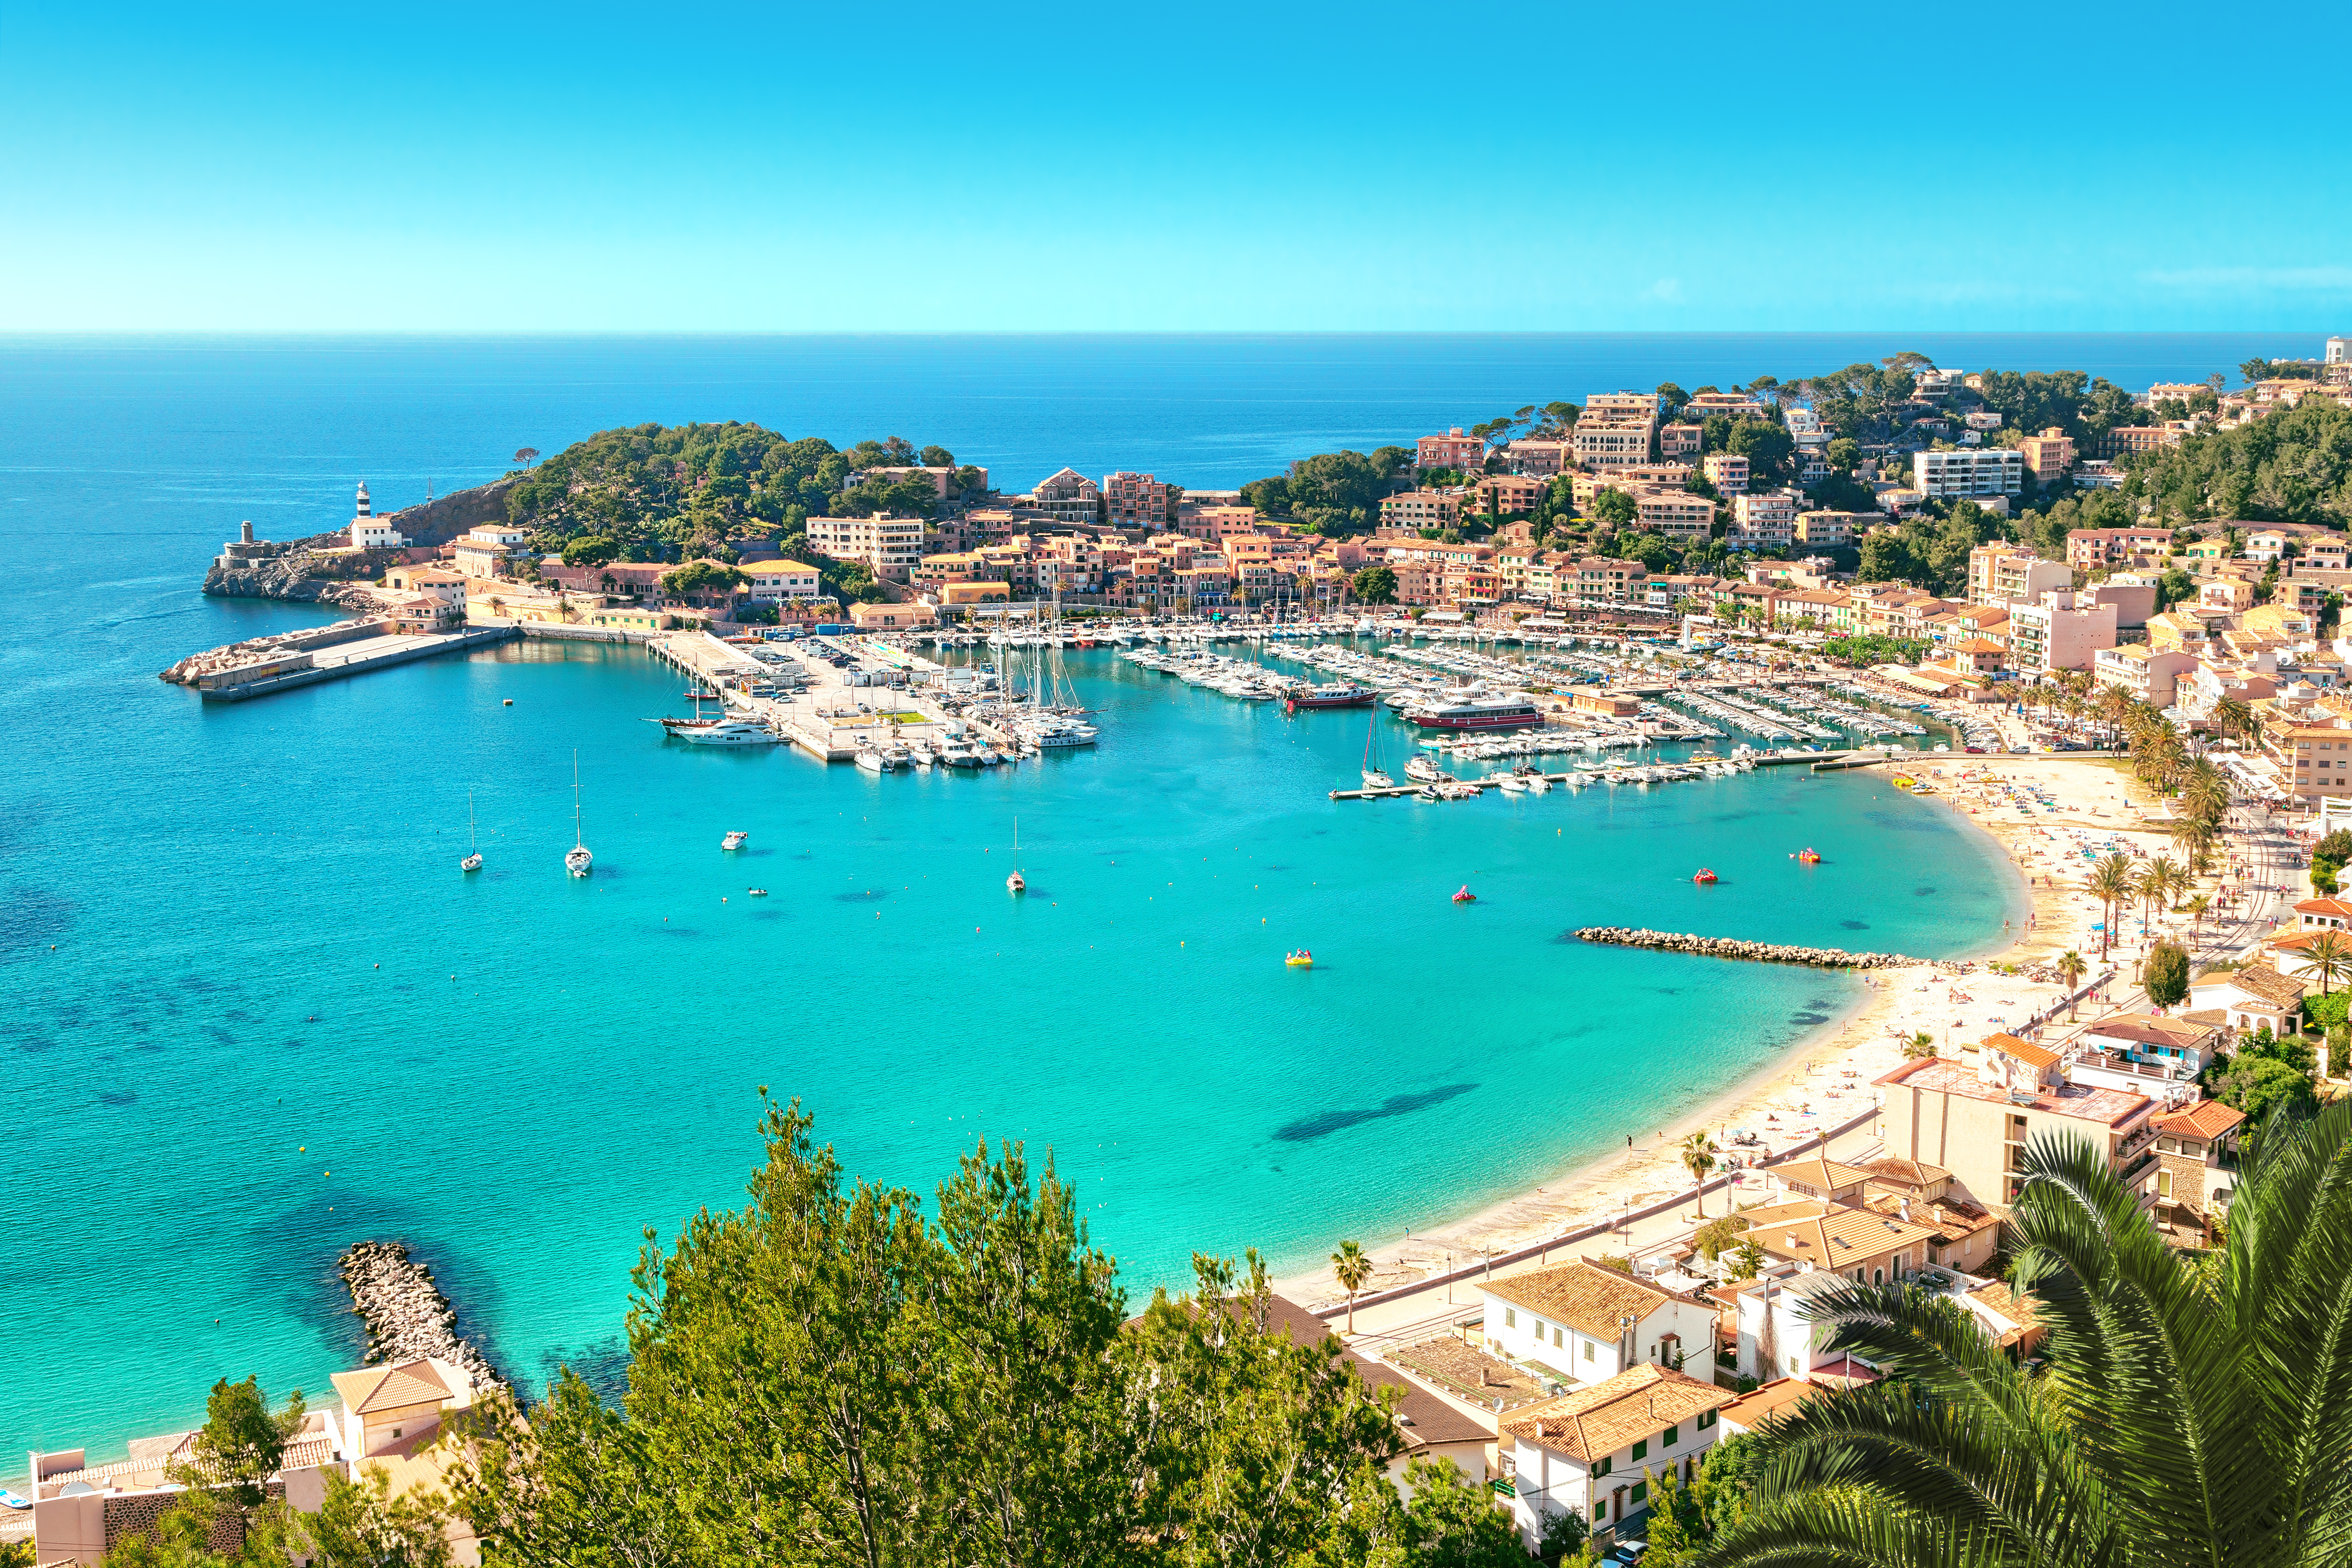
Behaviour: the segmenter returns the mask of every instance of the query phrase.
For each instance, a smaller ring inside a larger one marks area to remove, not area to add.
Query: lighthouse
[[[349,527],[352,548],[362,550],[402,547],[407,542],[385,521],[373,516],[371,497],[363,480],[357,486],[354,518]]]

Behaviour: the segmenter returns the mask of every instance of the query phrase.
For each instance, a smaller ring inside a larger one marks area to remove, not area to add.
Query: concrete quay
[[[510,626],[447,633],[416,634],[390,633],[367,637],[310,651],[304,668],[279,670],[271,663],[257,668],[272,671],[251,680],[224,684],[199,684],[196,689],[205,701],[234,702],[361,674],[425,658],[511,640],[520,634]]]
[[[940,741],[950,719],[936,700],[914,689],[913,680],[943,668],[898,647],[887,648],[887,656],[846,635],[828,640],[856,652],[859,668],[887,677],[897,671],[909,677],[908,686],[850,685],[842,670],[824,660],[801,658],[798,645],[776,645],[808,685],[786,697],[756,691],[751,688],[778,682],[780,669],[702,630],[658,637],[650,644],[655,656],[716,693],[730,712],[764,722],[798,748],[824,762],[850,762],[867,746],[894,740]],[[993,742],[1006,738],[992,726],[967,721],[969,727]]]

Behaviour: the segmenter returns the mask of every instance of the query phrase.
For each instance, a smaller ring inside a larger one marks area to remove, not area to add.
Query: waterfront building
[[[1482,468],[1487,453],[1484,437],[1465,435],[1462,427],[1456,426],[1443,435],[1419,437],[1416,446],[1416,467],[1422,469],[1443,468],[1468,471]]]
[[[1751,1226],[1748,1235],[1769,1257],[1803,1270],[1817,1269],[1842,1275],[1854,1282],[1877,1284],[1907,1279],[1927,1265],[1928,1229],[1860,1206],[1820,1198],[1802,1198],[1741,1211]]]
[[[939,617],[935,606],[919,601],[852,604],[849,609],[850,622],[858,630],[903,630],[937,626]]]
[[[387,520],[373,516],[369,490],[362,480],[357,488],[355,515],[349,527],[351,547],[362,550],[403,547],[406,542],[404,537]]]
[[[901,583],[908,581],[912,568],[921,560],[925,531],[923,519],[884,512],[869,517],[809,517],[804,528],[810,548],[835,560],[865,563],[877,578]]]
[[[793,561],[764,561],[740,567],[746,576],[748,595],[754,602],[770,603],[816,598],[822,592],[820,574],[816,567]]]
[[[1614,489],[1632,494],[1646,485],[1678,490],[1685,489],[1696,470],[1689,464],[1659,462],[1636,464],[1605,469],[1596,473],[1579,471],[1570,476],[1571,496],[1579,510],[1588,510],[1601,489]]]
[[[1642,1365],[1600,1384],[1513,1411],[1498,1426],[1498,1444],[1507,1445],[1513,1479],[1511,1506],[1523,1540],[1531,1551],[1541,1542],[1551,1516],[1570,1511],[1584,1519],[1596,1538],[1610,1534],[1649,1510],[1648,1473],[1671,1469],[1685,1482],[1696,1473],[1696,1460],[1722,1434],[1718,1413],[1735,1395],[1708,1383],[1654,1365]]]
[[[1538,1367],[1559,1381],[1580,1384],[1600,1383],[1645,1363],[1674,1368],[1689,1358],[1711,1379],[1715,1310],[1706,1303],[1618,1271],[1580,1259],[1575,1262],[1486,1282],[1483,1335],[1491,1353]]]
[[[2021,494],[2025,469],[2022,454],[2016,449],[1993,448],[1974,450],[1923,451],[1914,455],[1913,485],[1924,498],[1934,500],[1975,499]]]
[[[2235,971],[2217,971],[2191,981],[2189,997],[2189,1016],[2218,1012],[2218,1022],[2230,1029],[2251,1032],[2268,1027],[2275,1037],[2284,1037],[2301,1030],[2305,993],[2303,982],[2285,976],[2270,962],[2249,963]]]
[[[1727,452],[1718,452],[1706,455],[1703,467],[1706,477],[1724,495],[1736,496],[1748,489],[1750,466],[1748,458]]]
[[[2130,1090],[2067,1082],[2057,1053],[2008,1035],[1994,1035],[1976,1048],[1977,1066],[1935,1057],[1906,1063],[1875,1080],[1884,1092],[1885,1148],[1889,1154],[1944,1168],[1978,1202],[2005,1207],[2017,1201],[2019,1158],[2027,1143],[2041,1137],[2078,1137],[2103,1152],[2126,1187],[2140,1188],[2155,1167],[2152,1120],[2159,1102]]]
[[[1586,468],[1596,471],[1627,468],[1651,462],[1654,426],[1648,419],[1588,415],[1571,431],[1570,440],[1577,461]]]
[[[2096,681],[2130,693],[2135,700],[2161,710],[2173,706],[2179,677],[2196,668],[2197,658],[2184,652],[2158,650],[2147,642],[2096,649],[2092,671]]]

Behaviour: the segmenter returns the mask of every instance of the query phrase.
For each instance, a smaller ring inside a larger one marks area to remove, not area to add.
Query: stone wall
[[[1624,928],[1582,928],[1574,934],[1581,941],[1600,944],[1618,945],[1740,960],[1790,963],[1829,968],[1873,969],[1900,966],[1923,962],[1899,954],[1788,945]]]

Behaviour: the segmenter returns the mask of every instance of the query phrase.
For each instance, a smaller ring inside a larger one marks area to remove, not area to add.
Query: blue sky
[[[198,7],[0,5],[0,329],[802,331],[835,330],[2342,330],[2352,323],[2352,131],[2330,105],[2352,6],[1691,5],[991,7]]]

